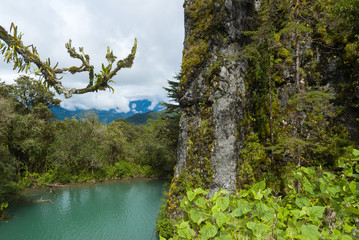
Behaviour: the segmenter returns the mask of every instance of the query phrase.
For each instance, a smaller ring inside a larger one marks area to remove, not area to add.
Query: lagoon
[[[99,240],[103,239],[110,240],[148,240],[157,239],[155,232],[155,224],[157,215],[159,211],[165,188],[164,181],[143,179],[135,179],[135,180],[111,182],[92,184],[82,184],[58,188],[56,189],[57,195],[50,193],[49,189],[33,190],[29,193],[30,200],[51,199],[52,202],[46,202],[27,204],[18,204],[9,209],[9,213],[15,218],[8,219],[8,223],[0,222],[0,239],[13,240],[57,240],[92,240],[90,239]]]

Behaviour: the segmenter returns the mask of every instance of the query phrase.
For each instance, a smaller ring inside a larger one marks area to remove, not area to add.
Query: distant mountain
[[[135,114],[138,114],[150,112],[156,112],[160,111],[164,109],[159,103],[151,111],[149,108],[152,104],[148,99],[142,100],[132,101],[129,103],[130,111],[125,113],[126,112],[118,112],[114,109],[106,110],[100,110],[92,109],[88,110],[78,109],[72,111],[65,109],[61,107],[54,107],[50,110],[57,116],[57,120],[62,121],[66,118],[70,119],[74,117],[77,119],[79,119],[85,115],[92,111],[96,113],[98,117],[101,122],[109,124],[116,119],[123,118],[127,118]]]
[[[157,111],[162,111],[164,108],[159,102],[154,108],[150,110],[149,107],[153,104],[148,100],[147,99],[143,100],[131,101],[129,104],[130,109],[132,109],[129,111],[133,113],[131,115],[135,113],[146,113],[150,111],[159,112]]]
[[[151,112],[143,113],[138,113],[130,116],[126,118],[126,121],[133,124],[138,125],[142,125],[146,124],[147,120],[150,119],[158,120],[161,115],[163,115],[163,111],[159,112],[149,111]]]

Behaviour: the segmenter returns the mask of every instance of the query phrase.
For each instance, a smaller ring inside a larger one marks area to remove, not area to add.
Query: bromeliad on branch
[[[58,62],[55,66],[51,67],[50,59],[41,60],[39,55],[36,49],[33,45],[25,46],[22,41],[22,34],[17,32],[17,27],[12,22],[10,29],[10,34],[0,25],[0,51],[7,63],[14,62],[14,70],[21,72],[25,71],[27,73],[30,69],[31,63],[35,64],[37,68],[34,73],[42,76],[47,87],[54,87],[54,88],[58,94],[63,94],[67,98],[71,97],[74,94],[82,94],[95,91],[109,89],[113,91],[113,89],[109,84],[118,71],[124,68],[131,68],[135,57],[137,46],[137,40],[136,38],[130,54],[126,58],[116,61],[116,57],[108,46],[106,57],[108,63],[106,67],[103,63],[101,73],[94,73],[94,66],[90,64],[90,57],[84,51],[81,46],[78,53],[72,45],[71,39],[65,46],[70,56],[80,60],[82,64],[78,67],[74,66],[67,68],[58,68]],[[89,72],[89,84],[84,88],[79,89],[73,88],[67,88],[63,86],[61,81],[62,77],[58,78],[58,74],[63,74],[69,72],[73,74],[81,72]]]

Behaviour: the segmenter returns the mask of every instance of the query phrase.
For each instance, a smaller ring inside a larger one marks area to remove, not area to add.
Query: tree
[[[83,171],[88,172],[90,169],[93,174],[93,170],[101,166],[103,161],[103,155],[100,148],[101,136],[98,135],[95,128],[100,124],[97,119],[86,119],[82,120],[70,119],[72,120],[66,119],[62,122],[56,122],[55,140],[51,145],[49,149],[49,154],[47,158],[48,162],[52,165],[52,168],[57,168],[61,169],[64,175],[76,175]],[[70,181],[70,179],[64,179],[64,181]]]
[[[18,69],[19,72],[25,71],[26,72],[30,69],[31,63],[35,64],[37,68],[34,72],[42,76],[47,87],[53,87],[58,94],[63,94],[67,98],[71,97],[74,94],[82,94],[95,91],[109,89],[113,90],[109,83],[113,82],[112,78],[123,68],[130,68],[133,63],[137,47],[137,40],[135,39],[134,45],[129,55],[124,59],[118,60],[108,46],[107,51],[106,58],[108,62],[107,67],[102,63],[102,70],[98,73],[94,73],[94,66],[90,64],[90,59],[89,55],[85,54],[84,50],[81,46],[78,53],[72,45],[71,39],[65,46],[70,56],[80,60],[82,64],[78,67],[74,66],[67,68],[58,68],[58,63],[53,66],[52,67],[50,59],[42,60],[39,55],[36,49],[33,45],[25,46],[22,41],[22,34],[18,32],[17,27],[12,22],[9,34],[1,25],[0,28],[0,47],[0,51],[4,56],[6,63],[14,62],[14,70]],[[57,75],[62,74],[69,72],[73,74],[83,72],[89,72],[89,83],[86,87],[81,89],[67,88],[62,85],[61,78]]]
[[[108,163],[111,167],[114,164],[117,158],[123,158],[124,156],[124,147],[126,143],[126,140],[122,129],[121,128],[121,122],[117,121],[115,121],[110,124],[107,127],[103,142],[103,150],[106,154],[108,157]]]
[[[16,84],[12,85],[12,90],[10,94],[16,101],[20,103],[21,107],[28,113],[35,107],[36,107],[40,104],[44,105],[47,109],[55,106],[59,107],[61,100],[54,98],[55,94],[51,91],[43,86],[41,81],[31,78],[28,76],[21,76],[14,80]]]
[[[11,123],[11,130],[8,135],[8,145],[11,152],[18,160],[17,169],[19,173],[23,171],[36,172],[43,172],[46,168],[46,158],[49,146],[54,141],[54,132],[53,126],[51,123],[52,118],[50,119],[39,119],[36,114],[29,113],[27,114],[16,114]],[[46,108],[40,110],[51,111]]]
[[[179,113],[180,111],[179,101],[180,97],[179,90],[181,75],[180,73],[173,77],[177,80],[176,81],[168,80],[169,87],[164,87],[164,88],[167,92],[167,97],[169,97],[171,99],[172,103],[166,103],[164,102],[163,104],[166,108],[166,112],[169,113]]]
[[[16,160],[9,150],[7,137],[11,130],[11,123],[14,116],[14,107],[12,102],[8,99],[4,98],[0,95],[0,209],[2,203],[7,201],[9,196],[13,194],[17,190],[16,181],[16,170],[15,166],[16,164]],[[0,210],[0,218],[1,216],[1,208]]]
[[[157,175],[164,177],[172,176],[174,167],[176,163],[176,154],[178,142],[178,137],[179,125],[178,127],[179,116],[166,116],[166,115],[157,120],[151,120],[151,119],[147,121],[147,126],[145,126],[146,134],[144,145],[143,159],[144,159],[146,164],[151,166],[156,174]]]

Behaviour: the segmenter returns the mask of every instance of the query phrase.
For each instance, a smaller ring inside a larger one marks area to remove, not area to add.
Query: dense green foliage
[[[359,91],[358,72],[358,45],[357,30],[359,23],[359,2],[355,0],[351,1],[341,0],[302,1],[270,0],[261,2],[258,8],[253,31],[245,32],[252,39],[243,51],[243,55],[249,59],[249,66],[246,83],[248,91],[245,119],[242,124],[246,132],[246,138],[240,159],[239,174],[239,187],[260,181],[268,176],[268,184],[278,190],[282,190],[283,173],[296,166],[317,166],[322,165],[328,168],[332,168],[337,158],[343,154],[344,147],[351,143],[347,140],[350,133],[346,129],[354,126],[345,126],[342,120],[344,114],[349,112],[355,116],[358,111],[358,95]]]
[[[25,76],[20,76],[13,85],[0,84],[0,197],[1,209],[0,214],[11,199],[21,189],[32,186],[45,186],[51,183],[69,183],[138,177],[150,177],[171,178],[176,159],[178,119],[171,115],[165,115],[159,119],[148,121],[147,125],[137,126],[129,123],[121,118],[108,125],[102,124],[94,113],[85,114],[79,119],[66,119],[62,121],[55,121],[54,116],[48,108],[59,105],[60,100],[54,98],[54,94],[43,86],[40,82]]]
[[[138,125],[144,125],[146,124],[148,119],[151,119],[158,120],[162,114],[162,112],[158,112],[150,111],[151,112],[143,113],[137,113],[126,118],[126,121],[133,124]]]
[[[173,239],[288,239],[356,239],[359,234],[358,228],[359,220],[359,151],[351,149],[354,154],[343,157],[338,161],[338,167],[342,170],[335,174],[319,168],[311,167],[303,167],[293,172],[287,179],[287,190],[284,196],[266,186],[265,181],[258,182],[247,190],[243,190],[235,194],[222,190],[216,193],[208,199],[208,191],[201,189],[187,189],[187,195],[182,199],[181,207],[185,214],[183,219],[175,225],[175,234]],[[297,181],[301,182],[301,187],[299,193],[297,187]]]
[[[250,31],[241,32],[248,37],[248,42],[243,42],[244,48],[240,53],[235,52],[229,61],[248,61],[248,67],[245,78],[245,94],[237,102],[243,106],[243,118],[238,127],[238,142],[239,148],[237,190],[249,189],[259,183],[266,183],[268,196],[257,200],[253,194],[242,196],[255,211],[258,201],[273,209],[281,204],[282,208],[291,207],[288,211],[295,210],[303,211],[301,216],[287,215],[280,220],[282,225],[276,220],[275,231],[269,232],[275,224],[269,224],[273,219],[265,221],[251,212],[250,216],[228,216],[235,208],[226,208],[216,213],[211,211],[220,195],[203,203],[203,194],[198,196],[201,200],[198,206],[191,198],[186,207],[183,201],[181,210],[179,204],[185,192],[205,185],[210,188],[210,178],[204,172],[211,167],[211,147],[214,140],[210,138],[212,109],[210,102],[200,102],[200,113],[184,107],[186,111],[201,118],[209,127],[188,128],[186,135],[188,139],[186,168],[171,185],[167,204],[161,213],[158,228],[161,235],[166,238],[173,237],[173,218],[185,216],[176,226],[176,234],[174,239],[209,239],[227,239],[218,233],[221,228],[227,229],[228,225],[221,220],[237,221],[233,229],[243,227],[243,239],[283,238],[291,230],[294,239],[305,238],[303,231],[311,230],[314,240],[317,235],[312,226],[320,224],[315,230],[324,238],[340,239],[352,233],[350,229],[357,224],[357,220],[344,220],[349,227],[338,234],[330,229],[322,216],[304,225],[308,210],[296,205],[295,201],[299,198],[307,198],[310,204],[304,207],[327,207],[329,212],[331,204],[320,202],[332,198],[339,198],[337,204],[343,204],[347,200],[357,206],[357,202],[348,199],[354,198],[358,194],[346,188],[334,193],[325,193],[323,189],[308,191],[308,184],[303,187],[303,179],[290,180],[302,175],[312,184],[325,181],[332,187],[348,184],[353,187],[355,183],[346,172],[339,173],[336,164],[348,146],[358,147],[359,91],[359,40],[358,36],[359,18],[359,0],[319,0],[313,1],[293,0],[267,0],[256,2]],[[225,16],[229,13],[225,0],[197,0],[185,2],[185,12],[187,23],[187,33],[183,55],[181,83],[181,92],[191,91],[189,81],[202,73],[206,80],[207,73],[214,82],[222,67],[232,67],[222,60],[205,67],[209,56],[216,54],[216,49],[225,46],[230,50],[232,45],[226,45],[226,38],[230,30],[226,28]],[[209,166],[203,164],[196,168],[192,168],[192,156],[209,161]],[[246,0],[231,1],[232,8],[238,8]],[[261,227],[265,230],[261,236],[256,236],[252,229]],[[341,215],[337,208],[333,206],[336,216],[346,218],[350,215]],[[191,144],[192,139],[200,139],[199,144]],[[289,222],[290,216],[297,220],[295,224]],[[210,86],[208,90],[209,97],[214,87]],[[255,221],[247,226],[250,217]],[[236,199],[232,205],[237,207]],[[248,1],[249,7],[254,1]],[[288,180],[292,188],[288,189]],[[215,56],[220,60],[222,55]],[[220,218],[216,225],[216,217]],[[235,239],[236,233],[230,239]]]

